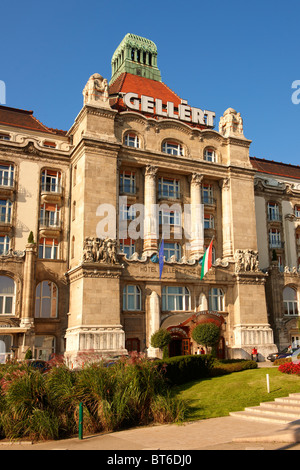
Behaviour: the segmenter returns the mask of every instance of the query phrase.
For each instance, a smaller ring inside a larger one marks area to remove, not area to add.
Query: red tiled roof
[[[161,99],[165,105],[169,102],[173,102],[176,109],[181,103],[181,98],[166,85],[162,82],[124,72],[109,86],[109,94],[112,95],[120,93],[125,93],[132,92],[136,93],[140,96],[143,95]],[[123,111],[127,109],[125,106],[121,97],[110,98],[110,105],[114,108],[120,111]],[[192,127],[206,128],[206,126],[201,126],[189,123]],[[155,114],[151,114],[151,117],[155,117]]]
[[[300,166],[293,165],[264,159],[260,159],[255,157],[250,157],[251,165],[252,163],[253,168],[259,172],[268,174],[276,176],[287,177],[291,178],[300,179]]]
[[[48,128],[37,119],[33,115],[33,111],[24,110],[20,109],[3,106],[0,106],[0,124],[10,126],[16,127],[38,131],[44,132],[49,134],[64,135],[68,132],[60,130]]]

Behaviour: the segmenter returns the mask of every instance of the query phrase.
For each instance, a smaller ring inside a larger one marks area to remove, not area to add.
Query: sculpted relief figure
[[[115,264],[118,263],[117,254],[117,241],[109,238],[104,239],[87,237],[84,241],[83,252],[83,262],[99,262]]]
[[[236,250],[235,255],[235,261],[236,265],[235,269],[236,273],[243,272],[258,272],[259,270],[258,252],[254,250]]]
[[[222,135],[226,137],[230,135],[234,135],[239,136],[243,135],[243,120],[240,113],[238,113],[232,108],[228,108],[221,117],[219,123],[219,131]]]
[[[104,107],[109,107],[109,103],[108,98],[109,97],[108,90],[108,84],[107,79],[105,79],[99,74],[95,72],[89,79],[83,90],[84,105],[88,104],[97,105]]]

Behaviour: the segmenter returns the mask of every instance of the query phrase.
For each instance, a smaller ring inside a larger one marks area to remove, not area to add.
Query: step
[[[283,397],[281,398],[275,398],[274,404],[279,404],[285,406],[293,407],[297,408],[297,406],[300,410],[300,399],[289,397]]]
[[[243,419],[260,421],[261,422],[270,422],[274,424],[288,424],[292,421],[290,419],[279,417],[272,413],[263,415],[253,413],[251,412],[242,411],[238,412],[229,412],[230,416],[234,416],[234,417]]]
[[[285,407],[275,408],[271,407],[267,405],[268,406],[259,405],[261,406],[245,408],[246,413],[247,412],[254,413],[262,415],[268,415],[272,414],[272,415],[280,417],[287,418],[291,421],[299,420],[300,418],[300,413],[293,410],[286,409]]]
[[[299,414],[299,419],[300,417],[300,404],[281,400],[283,401],[264,402],[260,404],[261,407],[268,408],[274,410],[274,411],[282,409],[289,410]]]

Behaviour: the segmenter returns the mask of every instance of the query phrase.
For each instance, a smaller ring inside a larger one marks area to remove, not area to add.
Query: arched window
[[[214,311],[224,311],[224,294],[221,288],[211,288],[209,292],[209,310]]]
[[[135,285],[128,285],[124,287],[123,292],[123,310],[141,310],[141,290],[139,286]]]
[[[137,134],[133,133],[127,133],[125,136],[124,140],[124,144],[127,146],[132,147],[139,148],[140,146],[139,138]]]
[[[179,286],[167,286],[163,287],[162,294],[162,311],[181,311],[190,310],[190,293],[188,288]]]
[[[179,143],[171,141],[165,141],[164,143],[163,141],[162,150],[163,152],[168,154],[180,156],[184,155],[183,146]]]
[[[35,313],[35,318],[57,318],[57,310],[58,290],[56,284],[50,281],[45,280],[38,284],[36,290]]]
[[[293,288],[288,286],[284,288],[283,293],[283,301],[284,315],[298,315],[298,308],[297,295],[297,291]]]
[[[7,276],[0,276],[0,314],[7,314],[14,315],[15,313],[15,283],[13,279]]]
[[[210,162],[217,162],[217,155],[214,149],[210,148],[206,148],[204,152],[204,160]]]

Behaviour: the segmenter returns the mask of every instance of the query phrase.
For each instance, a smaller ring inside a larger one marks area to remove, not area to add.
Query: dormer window
[[[216,153],[214,149],[208,148],[209,149],[205,149],[204,154],[204,160],[210,162],[217,162],[217,157]]]
[[[182,156],[184,155],[183,146],[179,143],[171,141],[166,141],[163,143],[162,150],[163,152],[169,154],[173,155]]]
[[[132,133],[127,133],[125,136],[124,142],[126,146],[138,148],[140,147],[139,138],[136,134]]]
[[[4,140],[8,141],[10,140],[10,136],[9,134],[1,133],[0,134],[0,140]]]
[[[48,141],[44,141],[44,147],[51,148],[56,148],[56,143],[54,142]]]

